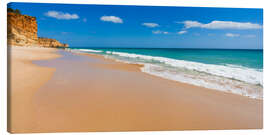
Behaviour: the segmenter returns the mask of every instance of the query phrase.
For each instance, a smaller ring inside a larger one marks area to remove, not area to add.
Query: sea
[[[263,99],[263,50],[254,50],[232,49],[190,49],[168,48],[67,48],[73,52],[77,52],[90,53],[102,55],[106,58],[128,63],[141,64],[145,65],[141,69],[142,72],[152,75],[175,81],[194,85],[220,91],[246,96],[250,98]]]

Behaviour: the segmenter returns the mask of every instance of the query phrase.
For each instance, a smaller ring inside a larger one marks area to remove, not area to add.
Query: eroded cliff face
[[[34,17],[23,15],[12,13],[8,13],[7,20],[7,28],[8,40],[7,40],[9,45],[27,46],[32,45],[37,45],[38,38],[37,35],[37,27],[36,18]]]
[[[54,39],[45,38],[41,38],[37,36],[37,32],[38,30],[36,18],[31,16],[23,15],[10,12],[7,15],[7,32],[8,40],[7,38],[8,45],[25,46],[31,46],[50,47],[68,47],[68,45],[67,44],[63,44],[58,41]]]
[[[63,44],[58,41],[54,39],[44,38],[38,37],[38,44],[44,47],[68,47],[68,45],[67,44]]]

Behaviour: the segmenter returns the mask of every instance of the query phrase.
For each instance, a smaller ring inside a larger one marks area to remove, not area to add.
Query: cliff
[[[34,17],[23,15],[18,14],[14,13],[8,13],[7,20],[7,32],[8,40],[7,40],[9,45],[16,45],[23,46],[32,45],[36,45],[38,40],[37,33],[37,27],[36,18]]]
[[[38,40],[38,44],[44,47],[68,47],[68,45],[67,44],[63,44],[58,41],[54,39],[45,38],[39,37]]]
[[[12,12],[8,12],[7,17],[7,32],[8,40],[7,38],[8,45],[25,46],[31,46],[50,47],[68,47],[68,45],[67,44],[63,44],[56,40],[55,39],[43,38],[38,37],[37,33],[38,31],[37,23],[36,18],[31,16],[18,14]]]

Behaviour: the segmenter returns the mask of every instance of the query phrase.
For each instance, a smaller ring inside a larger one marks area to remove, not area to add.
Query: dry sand
[[[8,107],[8,130],[11,132],[29,132],[29,129],[35,128],[35,124],[36,119],[32,116],[35,115],[36,110],[34,110],[33,106],[33,102],[32,100],[34,95],[38,88],[45,84],[52,76],[55,69],[51,68],[43,67],[38,66],[32,63],[33,60],[42,60],[56,58],[61,56],[55,53],[56,49],[37,48],[19,47],[13,47],[9,46],[9,61],[8,59],[9,65],[9,69],[8,99],[9,103]]]
[[[11,54],[12,55],[11,82],[11,114],[10,131],[18,133],[29,132],[76,132],[99,131],[142,131],[175,130],[210,129],[260,129],[263,125],[263,101],[232,94],[172,81],[153,76],[140,72],[141,65],[134,65],[117,62],[109,60],[97,55],[82,55],[72,54],[68,52],[60,51],[61,58],[31,63],[32,59],[26,58],[27,60],[18,57],[16,51],[21,52],[21,54],[37,56],[36,50],[18,50],[14,49]],[[40,50],[39,55],[47,55],[51,57],[42,57],[42,59],[59,57],[53,54],[54,50]],[[34,80],[31,75],[35,76]]]

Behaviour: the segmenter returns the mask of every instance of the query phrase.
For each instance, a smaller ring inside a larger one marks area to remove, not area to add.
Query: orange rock
[[[7,38],[8,45],[27,46],[31,46],[50,47],[68,47],[68,45],[67,44],[63,44],[56,40],[55,39],[43,38],[38,37],[37,33],[38,31],[37,23],[36,18],[31,16],[18,14],[10,12],[8,12],[7,17],[7,32],[8,40]]]

